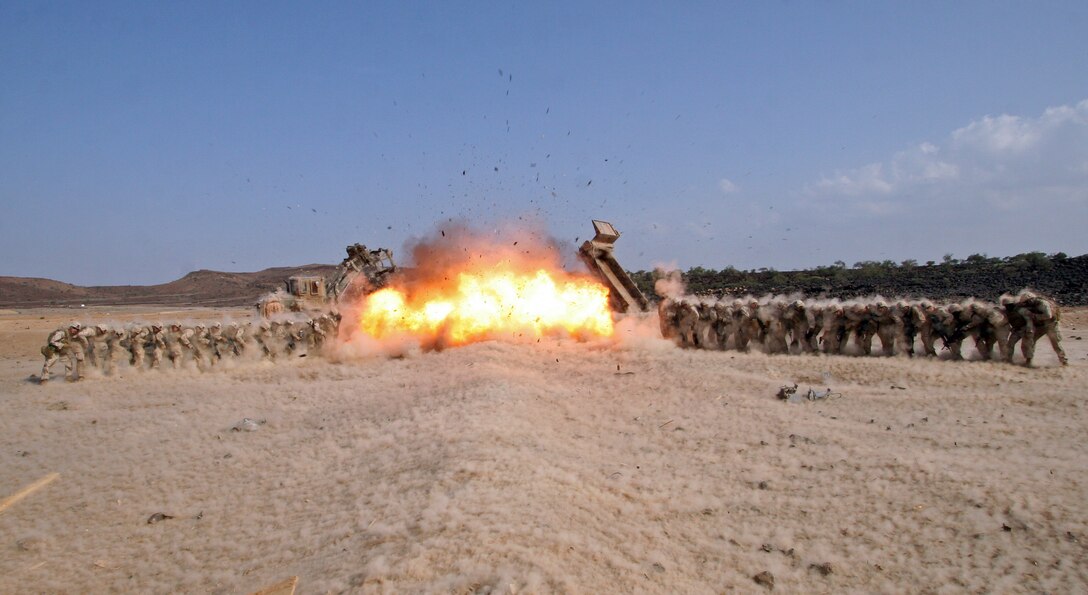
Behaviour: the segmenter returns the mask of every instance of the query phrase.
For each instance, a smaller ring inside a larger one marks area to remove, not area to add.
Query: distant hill
[[[253,304],[263,294],[283,286],[284,281],[291,275],[317,275],[332,276],[337,268],[333,265],[311,264],[297,267],[275,267],[256,272],[238,273],[201,270],[192,272],[177,280],[164,284],[144,286],[79,286],[48,279],[0,276],[0,308],[94,305],[121,305],[144,304],[190,306],[241,306]]]

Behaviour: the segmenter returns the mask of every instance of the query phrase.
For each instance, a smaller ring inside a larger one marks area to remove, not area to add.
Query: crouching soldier
[[[186,327],[182,330],[178,337],[178,342],[181,348],[190,353],[199,370],[203,371],[205,367],[204,350],[205,342],[204,335],[205,327],[201,323],[192,328]]]
[[[319,352],[323,346],[327,338],[325,330],[320,319],[311,319],[307,321],[309,327],[308,334],[308,343],[307,352]]]
[[[182,325],[178,322],[174,322],[169,326],[169,330],[163,335],[167,357],[171,361],[173,369],[180,369],[183,359],[183,354],[181,342],[182,331]]]
[[[239,322],[231,322],[228,327],[224,332],[230,351],[236,356],[243,356],[245,351],[246,343],[246,329]]]
[[[105,340],[106,348],[106,352],[103,359],[103,369],[106,374],[111,375],[116,373],[117,363],[125,349],[125,347],[122,343],[126,340],[127,332],[122,328],[117,327],[110,330]]]
[[[689,299],[681,299],[678,305],[678,312],[677,316],[680,341],[681,347],[697,347],[698,345],[696,330],[696,325],[699,319],[699,311],[695,304]]]
[[[1030,292],[1024,292],[1017,298],[1003,296],[1002,303],[1005,307],[1011,331],[1006,348],[1006,358],[1011,361],[1016,342],[1022,340],[1021,348],[1027,366],[1031,366],[1037,341],[1044,336],[1048,337],[1061,365],[1068,365],[1068,359],[1061,345],[1060,324],[1060,310],[1054,302]]]
[[[65,369],[73,372],[72,380],[80,380],[83,376],[83,370],[85,357],[89,344],[87,337],[84,333],[82,326],[78,323],[73,323],[68,330],[68,342],[69,364]]]
[[[925,312],[925,321],[921,329],[921,335],[925,354],[936,358],[937,354],[934,346],[936,339],[940,338],[946,347],[953,339],[955,321],[953,316],[945,307],[936,305],[927,301],[922,304]]]
[[[77,334],[80,331],[74,322],[71,327],[65,328],[60,328],[50,333],[47,339],[47,343],[41,348],[41,352],[45,359],[39,379],[40,384],[50,381],[50,372],[53,365],[62,357],[68,358],[69,354],[69,334],[73,328]],[[70,369],[70,364],[66,363],[66,376]]]
[[[1061,365],[1068,366],[1068,359],[1061,344],[1062,339],[1060,329],[1061,312],[1059,306],[1051,300],[1037,296],[1021,300],[1031,316],[1035,332],[1033,338],[1032,353],[1034,353],[1034,343],[1044,336],[1048,337]]]
[[[161,323],[155,323],[150,326],[150,332],[147,338],[147,345],[150,349],[151,353],[151,361],[150,365],[151,369],[158,369],[161,363],[162,358],[166,348],[166,339],[164,329]]]
[[[258,325],[253,335],[254,339],[261,351],[262,357],[274,360],[277,354],[274,341],[274,333],[272,329],[272,323],[266,320],[262,320]]]
[[[831,354],[840,354],[848,339],[846,322],[845,305],[836,301],[827,305],[824,310],[823,332],[821,337],[823,352]]]
[[[679,335],[678,328],[678,303],[670,297],[663,297],[658,304],[658,316],[661,335],[665,339],[676,341]]]
[[[211,363],[214,365],[223,359],[224,355],[229,354],[229,342],[227,337],[223,333],[222,324],[216,320],[207,330],[205,342],[210,351]]]
[[[915,342],[922,329],[925,325],[925,312],[920,304],[900,300],[896,305],[897,315],[903,324],[902,337],[906,353],[912,358],[915,354]]]
[[[714,332],[716,336],[716,343],[720,349],[727,349],[729,345],[730,337],[735,334],[735,325],[733,307],[723,300],[719,300],[714,306],[715,315]]]
[[[109,327],[104,324],[98,324],[93,327],[88,328],[81,331],[81,336],[86,340],[86,357],[90,366],[95,367],[105,367],[104,356],[105,346],[109,333]]]
[[[994,305],[990,304],[975,302],[971,306],[977,332],[975,338],[975,345],[983,360],[992,359],[995,345],[998,347],[998,358],[1003,357],[1006,351],[1006,345],[1009,333],[1009,326],[1002,309]]]
[[[128,349],[130,356],[130,365],[137,369],[143,369],[145,358],[146,345],[149,332],[147,328],[138,325],[131,327],[128,331],[127,336],[123,344]]]

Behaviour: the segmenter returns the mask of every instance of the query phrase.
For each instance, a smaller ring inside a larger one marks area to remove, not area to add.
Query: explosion
[[[567,272],[559,264],[558,251],[552,242],[532,247],[482,239],[479,234],[458,229],[459,240],[453,240],[453,231],[427,243],[420,243],[412,250],[416,267],[392,279],[390,285],[363,298],[356,313],[357,331],[378,340],[394,337],[413,337],[422,345],[440,347],[498,338],[540,337],[555,334],[566,334],[581,338],[610,337],[614,331],[607,288],[594,279]]]

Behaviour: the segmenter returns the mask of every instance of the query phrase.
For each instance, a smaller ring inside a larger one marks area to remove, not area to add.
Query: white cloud
[[[990,153],[1017,152],[1027,151],[1037,145],[1043,133],[1038,126],[1017,116],[1003,115],[995,117],[987,116],[953,132],[951,136],[953,143],[963,147],[970,147]]]
[[[928,203],[975,205],[1003,210],[1026,208],[1041,201],[1072,203],[1083,202],[1088,184],[1088,99],[1075,105],[1048,108],[1038,117],[1011,115],[985,116],[951,132],[942,143],[924,142],[896,153],[886,160],[825,176],[807,187],[806,194],[812,200],[845,203],[872,214],[889,214]]]
[[[722,178],[718,184],[721,191],[725,194],[729,194],[734,193],[739,191],[740,189],[735,183],[730,180],[726,178]]]
[[[816,185],[816,189],[832,194],[842,194],[848,196],[859,196],[873,194],[886,194],[892,191],[893,186],[884,173],[884,166],[880,163],[873,163],[846,173],[838,173],[832,178],[821,179]]]

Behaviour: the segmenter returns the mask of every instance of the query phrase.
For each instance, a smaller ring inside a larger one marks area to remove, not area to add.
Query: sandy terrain
[[[374,357],[337,363],[309,356],[280,364],[242,363],[203,374],[192,370],[137,373],[41,387],[27,380],[41,368],[40,346],[48,331],[69,320],[71,310],[0,312],[0,499],[53,472],[59,478],[0,513],[0,592],[247,592],[298,574],[301,593],[343,592],[762,592],[752,576],[769,570],[778,592],[1088,592],[1088,340],[1088,309],[1066,312],[1065,337],[1072,364],[1062,370],[1048,346],[1040,343],[1037,369],[994,363],[684,351],[625,327],[617,344],[587,344],[549,339],[529,344],[488,343],[395,359]],[[841,391],[839,400],[788,405],[773,398],[778,385],[794,382]],[[169,314],[131,307],[124,312],[79,312],[82,321],[218,317],[208,309]],[[266,421],[256,432],[231,432],[231,426],[245,417]],[[175,517],[148,524],[155,512]]]

